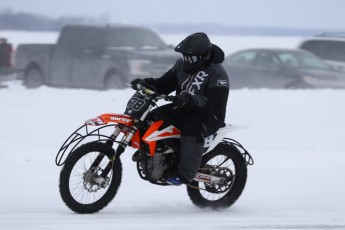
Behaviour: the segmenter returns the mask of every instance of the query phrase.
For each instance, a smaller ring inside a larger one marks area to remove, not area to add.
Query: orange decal
[[[86,124],[93,125],[103,125],[112,122],[127,125],[125,126],[129,126],[133,125],[133,120],[130,116],[122,114],[108,113],[107,114],[103,114],[93,119],[91,119],[85,122]]]
[[[163,123],[163,121],[155,121],[146,132],[142,139],[143,139],[143,141],[149,145],[150,152],[150,156],[154,156],[155,151],[156,147],[156,141],[150,141],[144,140],[148,137],[154,132],[158,130]]]

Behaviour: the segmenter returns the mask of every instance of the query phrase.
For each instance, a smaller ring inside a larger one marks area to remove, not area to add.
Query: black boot
[[[194,178],[198,169],[200,168],[201,161],[203,153],[203,148],[204,144],[203,143],[199,143],[197,142],[195,137],[192,137],[186,136],[181,138],[180,157],[180,161],[178,165],[177,174],[180,179],[183,183],[187,183],[191,182]]]

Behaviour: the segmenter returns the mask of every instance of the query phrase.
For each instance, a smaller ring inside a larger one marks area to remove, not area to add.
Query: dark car
[[[224,64],[224,66],[229,76],[232,88],[345,88],[345,76],[344,72],[336,70],[331,67],[325,62],[313,54],[307,51],[291,49],[249,49],[240,51],[226,57]]]

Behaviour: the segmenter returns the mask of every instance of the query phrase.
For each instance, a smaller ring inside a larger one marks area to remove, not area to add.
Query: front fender
[[[95,125],[95,126],[108,124],[109,123],[115,123],[122,124],[128,126],[130,126],[134,124],[133,118],[127,115],[122,114],[110,113],[105,113],[107,114],[103,114],[95,118],[87,120],[85,123],[87,125]]]

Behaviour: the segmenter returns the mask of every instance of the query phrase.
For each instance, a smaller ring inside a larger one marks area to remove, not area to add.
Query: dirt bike
[[[128,102],[125,114],[103,114],[95,118],[88,120],[79,128],[70,135],[59,150],[55,160],[58,166],[64,165],[61,171],[59,188],[62,199],[69,208],[78,213],[94,213],[104,208],[116,195],[121,182],[122,172],[121,155],[129,145],[136,150],[131,159],[136,162],[138,174],[142,179],[157,185],[169,185],[166,181],[167,176],[176,169],[179,159],[180,131],[175,127],[160,120],[152,120],[151,110],[157,106],[157,101],[163,99],[167,101],[172,101],[174,96],[161,95],[157,93],[150,87],[138,84],[138,89]],[[231,125],[226,125],[213,134],[205,138],[204,151],[200,168],[192,182],[187,184],[187,192],[192,202],[199,207],[223,208],[230,207],[240,196],[245,186],[247,177],[247,165],[253,164],[253,160],[247,150],[238,142],[225,136],[234,129]]]

